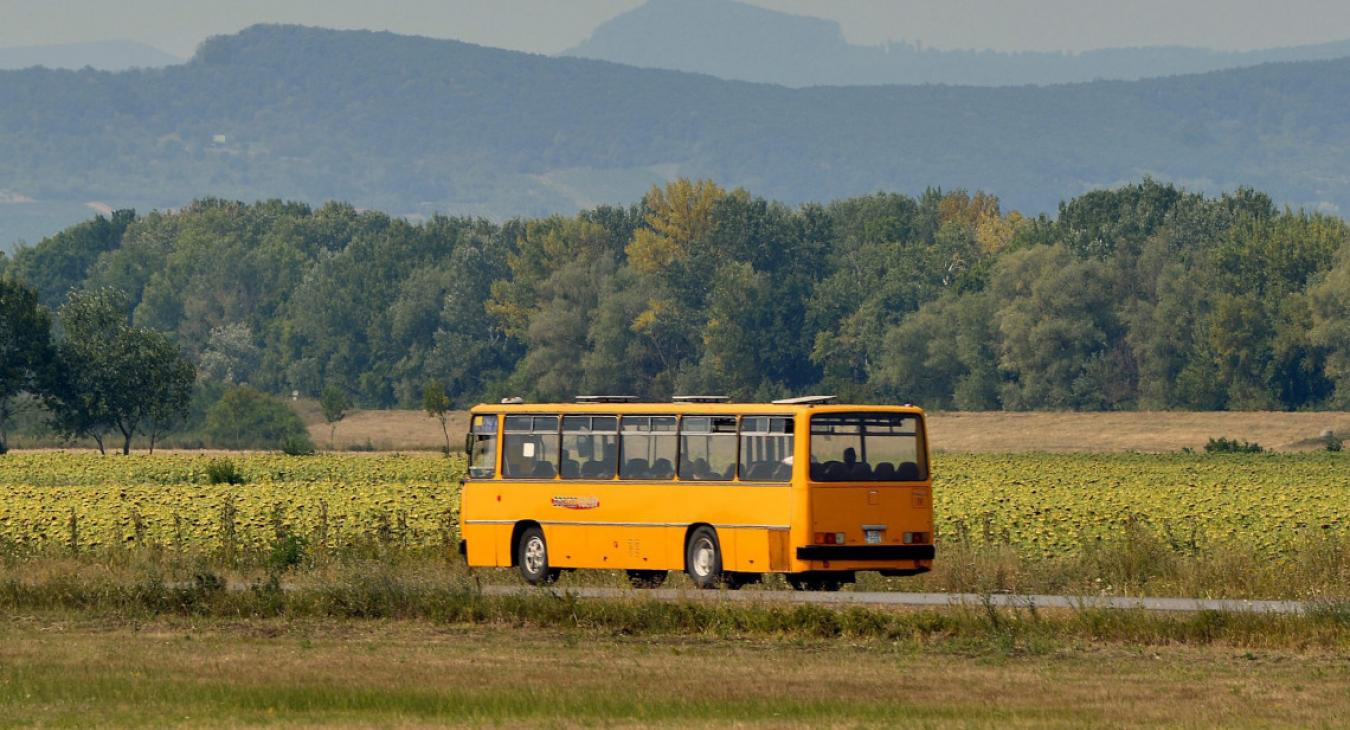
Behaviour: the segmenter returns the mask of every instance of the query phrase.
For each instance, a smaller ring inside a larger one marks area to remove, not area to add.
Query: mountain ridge
[[[1321,60],[1350,56],[1350,40],[1248,51],[1226,51],[1184,46],[1119,47],[1077,52],[1016,52],[925,48],[916,43],[896,42],[873,46],[850,44],[834,21],[776,11],[731,0],[651,0],[598,26],[587,40],[560,55],[606,60],[629,65],[703,73],[730,80],[758,81],[796,87],[823,85],[871,85],[941,83],[984,86],[1039,85],[1107,80],[1131,80],[1236,68],[1271,62]]]
[[[1350,60],[1285,63],[1136,82],[1112,81],[1036,87],[885,86],[791,88],[581,59],[552,57],[396,34],[272,25],[209,39],[185,65],[116,73],[38,69],[0,72],[0,193],[41,203],[102,201],[112,207],[175,207],[200,196],[334,200],[416,216],[444,212],[506,217],[573,211],[597,202],[628,203],[672,176],[705,177],[792,204],[887,190],[916,194],[931,186],[988,190],[1026,213],[1049,212],[1078,193],[1151,176],[1210,193],[1248,185],[1268,191],[1281,203],[1333,211],[1350,210],[1350,114],[1327,99],[1350,98]],[[0,239],[7,221],[22,204],[0,204]]]
[[[39,66],[54,69],[66,69],[73,70],[89,67],[103,71],[120,71],[135,68],[154,68],[183,63],[183,59],[141,42],[125,40],[100,41],[24,46],[0,47],[0,70],[15,70]]]

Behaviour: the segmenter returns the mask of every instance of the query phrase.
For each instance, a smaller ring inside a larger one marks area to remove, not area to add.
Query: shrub
[[[280,449],[291,439],[304,443],[309,443],[308,431],[298,415],[285,402],[247,386],[239,386],[227,390],[206,414],[206,435],[211,447],[230,449]]]
[[[316,451],[313,444],[307,435],[291,435],[286,437],[282,444],[281,449],[284,454],[291,456],[310,456],[314,455]]]
[[[246,483],[246,479],[238,469],[234,462],[228,459],[214,459],[206,465],[206,477],[209,484],[223,484],[238,485]]]
[[[1204,448],[1206,453],[1261,453],[1265,450],[1259,443],[1243,441],[1221,437],[1216,439],[1211,437]]]
[[[1327,435],[1325,441],[1325,447],[1328,452],[1341,452],[1344,447],[1343,440],[1333,433]]]

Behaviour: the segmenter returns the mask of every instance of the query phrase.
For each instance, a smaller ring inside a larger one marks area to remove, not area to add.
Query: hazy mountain
[[[182,59],[145,44],[132,41],[108,41],[21,47],[0,47],[0,69],[10,70],[39,66],[57,69],[78,69],[86,67],[108,71],[119,71],[134,68],[153,68],[182,63]]]
[[[501,217],[571,210],[605,201],[633,202],[653,183],[674,176],[707,177],[788,202],[831,199],[885,189],[918,194],[930,185],[988,190],[1023,212],[1053,211],[1062,198],[1150,175],[1208,192],[1248,185],[1268,191],[1278,202],[1350,211],[1350,60],[1293,63],[1143,81],[1009,88],[913,86],[794,89],[570,58],[556,58],[386,33],[259,25],[232,36],[210,39],[187,64],[117,73],[36,69],[0,72],[0,241],[25,206],[96,202],[108,206],[178,206],[195,197],[339,199],[404,215],[444,211]]]
[[[564,54],[637,66],[704,73],[727,79],[767,82],[790,86],[940,83],[989,86],[1062,83],[1110,79],[1129,80],[1234,68],[1271,62],[1321,60],[1350,56],[1350,41],[1245,52],[1229,52],[1183,47],[1116,48],[1079,53],[940,50],[904,43],[875,46],[849,45],[835,22],[777,12],[729,0],[651,0],[599,26],[588,40]]]

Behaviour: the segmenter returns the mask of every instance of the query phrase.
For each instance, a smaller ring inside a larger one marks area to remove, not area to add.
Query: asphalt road
[[[486,595],[511,595],[550,590],[559,595],[571,594],[581,598],[641,598],[670,601],[690,600],[740,602],[770,604],[866,605],[871,606],[983,606],[987,603],[997,607],[1129,609],[1175,612],[1194,612],[1207,611],[1294,614],[1308,610],[1309,604],[1297,601],[1050,595],[917,593],[885,592],[810,592],[755,590],[691,590],[659,589],[649,590],[591,587],[553,588],[535,588],[524,586],[491,585],[481,588]]]

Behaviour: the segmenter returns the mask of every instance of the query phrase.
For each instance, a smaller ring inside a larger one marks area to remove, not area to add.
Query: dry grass
[[[1200,450],[1210,437],[1225,437],[1257,442],[1268,448],[1283,451],[1315,450],[1324,447],[1320,435],[1328,430],[1350,439],[1350,412],[1336,412],[946,412],[929,414],[929,430],[934,448],[949,451],[978,452],[1158,452],[1177,451],[1185,447]],[[446,444],[438,422],[421,411],[401,410],[352,411],[337,427],[334,445],[336,449],[371,448],[378,450],[439,450]],[[294,405],[308,426],[316,446],[327,448],[329,432],[316,402],[300,401]],[[467,414],[455,411],[449,423],[451,449],[461,448],[467,426]]]
[[[935,448],[951,451],[984,452],[1046,451],[1051,452],[1114,451],[1167,452],[1188,447],[1199,451],[1211,437],[1226,437],[1255,442],[1277,451],[1323,449],[1320,434],[1330,429],[1343,437],[1350,434],[1350,412],[1120,412],[1098,413],[1055,412],[992,412],[960,413],[931,413],[929,421],[930,440]]]
[[[520,725],[558,727],[605,726],[928,727],[1242,726],[1301,727],[1335,724],[1350,716],[1350,668],[1335,655],[1237,652],[1226,648],[1096,646],[1043,654],[1001,655],[883,642],[740,640],[670,637],[625,637],[597,632],[437,625],[421,622],[161,619],[133,627],[57,617],[10,620],[0,626],[0,724],[96,726],[240,726],[245,725],[366,726]]]
[[[422,411],[404,410],[354,410],[337,424],[333,437],[332,448],[339,450],[368,449],[377,451],[422,450],[438,451],[445,448],[446,440],[439,421]],[[307,425],[314,444],[321,449],[330,449],[330,427],[324,420],[319,403],[311,400],[301,400],[291,404]],[[451,450],[462,449],[467,428],[467,412],[457,411],[450,413],[447,424]]]

